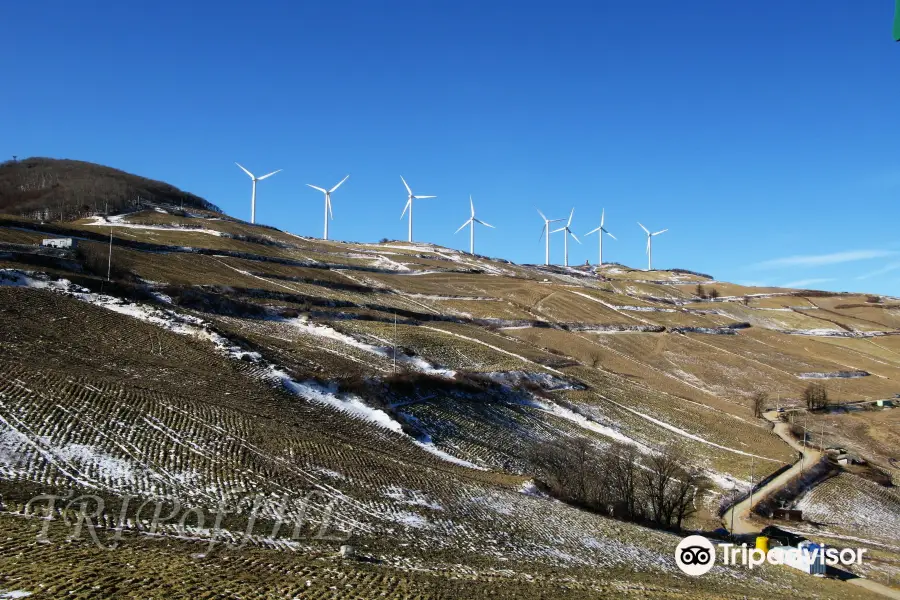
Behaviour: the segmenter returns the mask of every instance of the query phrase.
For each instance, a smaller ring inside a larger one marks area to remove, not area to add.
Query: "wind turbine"
[[[408,209],[409,215],[408,242],[412,243],[413,219],[413,200],[418,199],[428,199],[437,197],[435,196],[415,196],[405,180],[401,175],[401,178],[408,193],[408,199],[400,218],[402,219]]]
[[[564,266],[568,266],[568,235],[571,235],[573,239],[580,244],[581,244],[580,240],[571,232],[570,227],[574,212],[574,208],[573,208],[565,226],[551,232],[551,233],[564,232]]]
[[[282,169],[277,170],[258,178],[254,176],[251,172],[238,163],[235,163],[238,167],[246,173],[252,180],[251,213],[251,223],[255,223],[256,188],[257,182],[265,179],[281,171]]]
[[[550,236],[549,224],[553,222],[563,221],[565,219],[547,219],[545,215],[538,209],[536,209],[544,222],[540,239],[546,234],[545,249],[545,265],[549,265],[550,247],[549,243],[550,241],[549,234]]]
[[[610,233],[604,228],[605,209],[603,209],[601,213],[601,219],[599,227],[585,234],[586,236],[598,232],[599,246],[599,250],[598,265],[601,266],[603,265],[602,254],[602,246],[603,248],[602,240],[603,240],[602,236],[604,233],[608,235],[615,240],[618,239]]]
[[[647,236],[647,243],[646,252],[648,256],[648,271],[652,269],[652,237],[664,233],[669,229],[662,230],[652,233],[645,227],[639,222],[638,223],[645,232]]]
[[[495,227],[476,218],[475,215],[474,205],[470,194],[470,201],[471,217],[465,222],[461,226],[455,233],[457,233],[468,225],[470,226],[470,254],[474,254],[474,224],[478,223],[491,228],[495,228]]]
[[[328,240],[328,234],[329,216],[333,221],[333,214],[331,204],[331,194],[341,186],[347,179],[351,175],[347,174],[339,183],[329,190],[309,184],[306,185],[316,190],[323,192],[325,196],[325,210],[324,233],[323,239]]]

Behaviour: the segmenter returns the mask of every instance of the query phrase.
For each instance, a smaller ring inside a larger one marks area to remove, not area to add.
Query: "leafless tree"
[[[768,394],[763,391],[756,391],[751,397],[750,401],[753,414],[755,418],[762,418],[764,409],[768,399]]]
[[[804,391],[803,396],[807,409],[812,411],[822,409],[826,407],[828,403],[828,398],[826,389],[821,383],[813,382],[815,383],[810,383]]]
[[[680,528],[685,518],[695,511],[693,499],[703,482],[703,477],[696,471],[685,466],[689,463],[690,456],[684,445],[673,443],[668,445],[659,452],[652,455],[646,460],[646,469],[641,471],[648,518],[659,527],[668,528],[675,527]]]

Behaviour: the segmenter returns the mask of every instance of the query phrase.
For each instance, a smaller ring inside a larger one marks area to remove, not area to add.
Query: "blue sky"
[[[332,186],[348,173],[352,176],[334,196],[333,239],[405,238],[403,174],[416,193],[439,196],[416,205],[416,239],[467,249],[468,235],[452,233],[468,217],[468,195],[473,194],[479,217],[498,227],[476,231],[476,251],[520,262],[543,261],[538,207],[550,216],[563,216],[574,206],[573,230],[580,236],[598,225],[601,208],[606,208],[608,229],[619,238],[604,245],[605,259],[645,267],[643,233],[635,222],[670,231],[654,239],[654,266],[688,268],[737,282],[900,294],[900,152],[900,46],[891,39],[894,2],[833,0],[730,2],[717,0],[594,2],[489,1],[177,2],[17,2],[4,7],[0,36],[4,40],[1,155],[69,157],[97,162],[169,182],[213,201],[230,214],[249,220],[250,182],[233,161],[259,174],[280,168],[285,171],[259,184],[258,220],[302,235],[322,235],[322,197],[304,185]],[[569,246],[571,263],[596,262],[596,237]],[[562,239],[556,235],[552,259],[562,262]]]

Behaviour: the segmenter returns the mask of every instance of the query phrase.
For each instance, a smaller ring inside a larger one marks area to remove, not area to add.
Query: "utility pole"
[[[801,462],[800,460],[801,468],[801,476],[803,475],[804,469],[804,462],[806,451],[806,447],[807,427],[806,427],[808,419],[805,417],[803,428],[803,450],[801,454]]]
[[[393,341],[394,342],[393,347],[393,373],[396,374],[396,366],[397,344],[397,333],[396,335],[397,320],[396,311],[394,311]]]
[[[111,279],[111,261],[112,243],[113,235],[112,231],[113,231],[111,226],[110,229],[109,251],[108,256],[108,268],[107,281],[109,282]]]
[[[732,537],[732,541],[734,541],[734,514],[736,507],[736,482],[732,481],[732,496],[731,519],[731,523],[730,532]]]
[[[755,457],[751,455],[751,475],[750,498],[750,502],[749,507],[752,513],[753,502],[754,480],[754,469]]]

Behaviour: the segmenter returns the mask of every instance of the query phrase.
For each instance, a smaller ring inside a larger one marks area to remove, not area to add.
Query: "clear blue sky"
[[[654,266],[690,268],[730,281],[900,294],[900,45],[891,40],[894,0],[833,0],[726,2],[720,0],[551,2],[520,1],[184,2],[7,2],[0,26],[3,41],[0,155],[69,157],[101,163],[172,183],[209,199],[230,214],[249,220],[250,182],[233,161],[257,173],[285,169],[259,186],[258,220],[302,235],[322,235],[322,197],[304,184],[331,186],[348,172],[352,176],[334,196],[333,238],[349,240],[405,239],[403,174],[417,193],[439,195],[416,206],[416,239],[467,249],[467,235],[452,233],[468,217],[468,194],[474,195],[478,216],[498,227],[476,232],[476,251],[525,263],[544,259],[536,205],[550,216],[562,216],[575,206],[574,231],[580,236],[596,226],[605,206],[608,227],[619,239],[605,244],[605,259],[645,267],[644,240],[637,219],[652,229],[671,229],[654,241]],[[596,237],[571,246],[571,262],[596,261]],[[554,239],[553,260],[562,262],[562,238]]]

